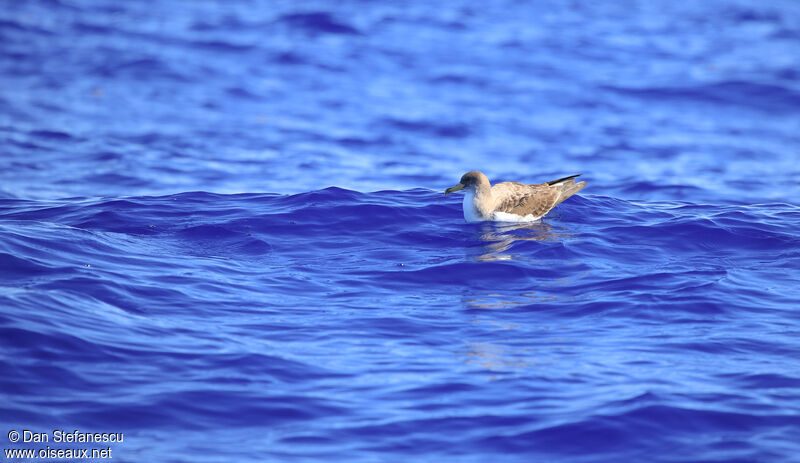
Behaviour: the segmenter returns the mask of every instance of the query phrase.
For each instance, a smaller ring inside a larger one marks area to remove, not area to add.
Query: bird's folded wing
[[[517,184],[502,189],[503,194],[499,195],[497,205],[495,211],[523,216],[532,215],[536,217],[542,216],[556,205],[560,195],[559,189],[547,186],[532,186]]]

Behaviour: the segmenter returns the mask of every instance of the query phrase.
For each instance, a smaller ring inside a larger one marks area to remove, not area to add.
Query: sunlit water
[[[794,1],[753,2],[546,4],[452,2],[401,4],[308,2],[107,2],[93,1],[25,1],[0,11],[0,309],[2,435],[12,429],[124,432],[126,441],[113,447],[115,461],[261,461],[339,459],[350,461],[793,461],[800,452],[800,209],[796,199],[800,189],[800,10]],[[538,222],[525,224],[464,223],[459,195],[442,195],[467,170],[478,168],[494,180],[541,182],[580,172],[589,185]],[[4,443],[4,448],[41,448],[46,444]]]

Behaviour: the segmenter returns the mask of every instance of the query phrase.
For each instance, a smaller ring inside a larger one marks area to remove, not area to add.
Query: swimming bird
[[[486,176],[481,171],[470,171],[463,175],[458,184],[445,190],[445,195],[460,190],[465,190],[465,195],[463,201],[463,212],[466,222],[490,221],[521,222],[533,221],[542,217],[553,208],[586,186],[586,181],[575,183],[575,178],[578,174],[539,184],[525,184],[514,182],[503,182],[492,186]]]

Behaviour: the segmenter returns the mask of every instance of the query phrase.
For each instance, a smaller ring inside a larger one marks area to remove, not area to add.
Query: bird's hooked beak
[[[445,190],[444,195],[445,193],[445,196],[451,193],[464,189],[465,185],[462,183],[458,183],[458,184]]]

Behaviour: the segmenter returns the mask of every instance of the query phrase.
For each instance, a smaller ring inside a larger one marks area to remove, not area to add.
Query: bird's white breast
[[[475,194],[474,190],[470,188],[471,189],[466,190],[464,196],[462,205],[464,217],[467,222],[478,222],[484,220],[484,219],[480,217],[477,208],[475,204]]]
[[[495,221],[502,222],[523,223],[532,222],[540,220],[542,216],[537,216],[530,214],[523,216],[518,215],[499,211],[494,211],[491,218]]]

